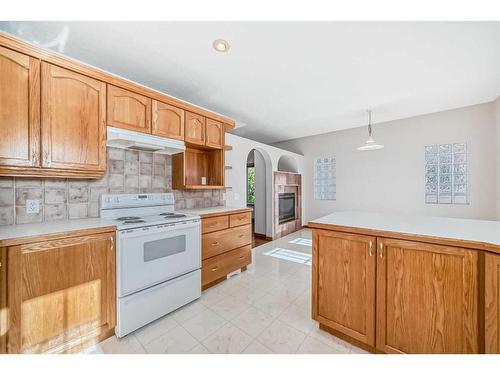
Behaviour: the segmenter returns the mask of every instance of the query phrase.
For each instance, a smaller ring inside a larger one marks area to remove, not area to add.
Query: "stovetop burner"
[[[135,219],[133,220],[127,220],[123,221],[123,224],[128,224],[141,223],[145,223],[145,220],[139,219]]]
[[[123,216],[125,217],[120,217],[115,220],[122,221],[132,221],[139,220],[142,218],[135,216]]]
[[[164,216],[166,218],[182,218],[188,216],[184,214],[170,213],[161,213],[160,216]]]

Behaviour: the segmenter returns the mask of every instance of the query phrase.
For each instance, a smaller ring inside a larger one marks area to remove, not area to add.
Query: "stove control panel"
[[[150,193],[146,194],[105,194],[101,195],[101,209],[123,208],[136,207],[155,206],[174,205],[174,197],[173,193]]]

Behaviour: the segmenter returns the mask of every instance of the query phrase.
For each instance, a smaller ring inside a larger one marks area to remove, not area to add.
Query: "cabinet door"
[[[11,166],[39,166],[40,140],[40,63],[37,59],[0,47],[0,165]]]
[[[375,289],[376,275],[375,238],[361,235],[355,235],[323,230],[313,230],[313,287],[312,310],[313,318],[323,324],[366,344],[374,346],[375,342]]]
[[[105,121],[106,105],[106,85],[102,82],[57,66],[42,62],[42,123],[41,127],[42,149],[42,167],[57,168],[72,170],[97,171],[104,172],[106,168],[106,126]]]
[[[207,118],[206,121],[206,146],[217,148],[223,148],[223,126],[220,122]]]
[[[110,126],[147,133],[151,133],[151,99],[141,95],[108,84],[107,103],[107,124]]]
[[[205,117],[191,112],[186,112],[185,127],[185,132],[184,134],[185,138],[185,142],[200,145],[205,145]]]
[[[500,354],[500,255],[487,253],[485,255],[485,353]]]
[[[184,110],[178,108],[164,103],[153,100],[152,105],[152,134],[180,140],[184,140]]]
[[[105,233],[85,236],[68,238],[12,247],[8,249],[8,283],[7,304],[9,308],[9,329],[7,333],[7,352],[12,353],[32,353],[74,351],[79,350],[82,340],[97,340],[109,334],[115,325],[115,260],[114,233]]]
[[[477,353],[479,349],[478,326],[478,256],[475,250],[442,246],[417,242],[378,238],[377,291],[377,349],[390,353]]]

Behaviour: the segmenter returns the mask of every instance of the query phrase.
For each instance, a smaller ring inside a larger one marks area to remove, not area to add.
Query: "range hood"
[[[107,126],[107,146],[117,148],[152,152],[170,155],[185,152],[185,145],[183,141],[176,140],[138,132],[111,127]]]

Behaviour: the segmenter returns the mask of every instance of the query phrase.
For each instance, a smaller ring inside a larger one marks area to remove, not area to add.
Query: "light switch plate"
[[[26,213],[29,214],[36,214],[40,212],[40,201],[38,200],[28,200],[30,199],[26,200]]]

